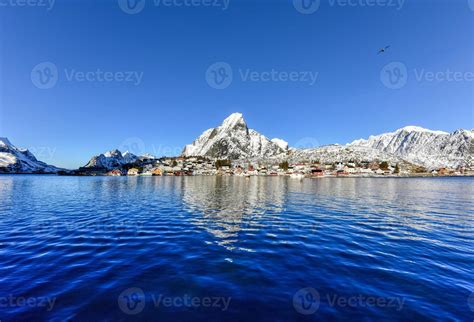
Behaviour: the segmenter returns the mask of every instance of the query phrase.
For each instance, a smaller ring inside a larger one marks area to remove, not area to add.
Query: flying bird
[[[382,48],[378,51],[378,54],[385,53],[388,48],[390,48],[390,45],[389,45],[387,46],[386,46]]]

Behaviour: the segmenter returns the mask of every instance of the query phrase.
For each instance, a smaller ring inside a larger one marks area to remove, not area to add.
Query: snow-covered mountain
[[[139,160],[139,157],[127,151],[122,154],[122,152],[116,149],[104,153],[93,157],[83,168],[94,168],[110,170],[122,167],[124,165],[128,164],[133,163]]]
[[[422,165],[428,168],[450,167],[455,168],[459,166],[473,167],[474,163],[474,130],[458,130],[452,133],[430,130],[415,126],[408,126],[395,131],[375,136],[370,136],[367,140],[363,139],[357,140],[349,144],[350,147],[360,147],[371,148],[378,151],[394,155],[394,156],[415,164]]]
[[[219,127],[208,129],[191,144],[186,145],[182,153],[183,156],[205,156],[213,158],[228,159],[267,158],[277,155],[286,153],[288,145],[285,141],[278,139],[271,140],[254,130],[248,128],[246,123],[241,113],[234,113],[227,117]]]
[[[458,130],[452,133],[430,130],[415,126],[408,126],[392,132],[357,140],[344,146],[340,145],[332,145],[307,149],[288,148],[288,143],[280,139],[274,139],[270,140],[256,131],[248,128],[241,113],[234,113],[224,120],[221,126],[207,130],[191,144],[186,146],[182,152],[182,156],[205,156],[215,158],[239,159],[268,161],[285,159],[295,162],[307,160],[319,160],[323,162],[365,161],[380,160],[394,162],[406,162],[432,169],[443,167],[455,168],[461,166],[474,167],[474,130]]]
[[[429,169],[434,169],[443,167],[456,168],[460,166],[474,168],[474,130],[465,130],[461,129],[451,133],[430,130],[415,126],[408,126],[389,133],[371,136],[367,139],[356,140],[346,145],[331,145],[307,149],[290,148],[287,142],[280,139],[269,139],[256,131],[248,128],[241,113],[232,113],[219,127],[208,129],[191,144],[186,145],[182,152],[182,156],[204,156],[212,158],[274,163],[283,161],[298,162],[311,160],[326,163],[344,162],[353,161],[358,162],[369,161],[388,161],[392,163],[400,163],[405,161],[411,164],[424,166]],[[56,173],[63,170],[39,161],[30,151],[13,146],[7,138],[0,138],[0,173]],[[145,164],[157,159],[149,154],[140,157],[128,152],[123,153],[118,150],[113,150],[93,157],[83,168],[93,170],[110,170],[122,167],[130,163]]]
[[[278,138],[275,138],[271,140],[272,142],[276,144],[285,151],[287,151],[289,147],[289,146],[288,142],[287,142],[283,140]]]
[[[391,163],[400,163],[404,161],[395,155],[374,149],[370,147],[346,146],[335,144],[334,145],[330,145],[306,149],[292,149],[288,159],[292,162],[311,161],[318,161],[324,164],[329,164],[343,162],[343,163],[352,162],[350,161],[359,163],[363,162],[380,161],[387,161]]]
[[[21,149],[16,147],[6,138],[0,136],[0,173],[56,173],[62,169],[49,165],[36,159],[36,157],[31,152],[26,149]]]

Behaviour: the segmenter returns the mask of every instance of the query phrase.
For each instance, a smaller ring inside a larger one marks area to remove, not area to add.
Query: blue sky
[[[0,71],[0,136],[7,136],[17,146],[30,148],[45,162],[69,168],[81,166],[93,155],[118,147],[161,155],[175,153],[209,127],[217,126],[232,112],[242,112],[249,126],[269,137],[283,138],[293,145],[343,143],[410,125],[448,131],[460,128],[474,128],[473,108],[474,104],[474,40],[474,3],[464,0],[389,0],[373,7],[374,0],[323,0],[313,13],[301,12],[299,1],[267,0],[230,0],[229,4],[216,0],[219,7],[206,5],[209,1],[201,0],[190,6],[180,0],[156,3],[146,0],[144,9],[134,15],[124,12],[117,1],[84,0],[78,1],[57,0],[50,9],[39,6],[17,6],[19,0],[10,0],[0,7]],[[214,72],[232,71],[232,80],[224,84],[226,88],[216,89],[209,66],[224,61]],[[44,78],[47,89],[41,89],[40,72],[46,73],[43,62],[51,62],[57,69],[57,77]],[[390,44],[386,53],[378,55],[377,49]],[[389,72],[393,73],[394,83],[388,83]],[[308,75],[317,75],[313,85]]]

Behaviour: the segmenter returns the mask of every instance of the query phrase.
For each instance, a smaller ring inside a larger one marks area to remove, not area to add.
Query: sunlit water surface
[[[396,320],[413,321],[430,320],[473,321],[474,315],[474,180],[470,178],[382,179],[371,178],[317,179],[210,177],[96,177],[0,176],[0,320],[115,321],[119,320],[164,321],[224,321]]]

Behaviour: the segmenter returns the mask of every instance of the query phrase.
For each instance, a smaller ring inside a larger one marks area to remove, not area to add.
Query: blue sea
[[[79,177],[20,175],[0,175],[0,321],[286,321],[474,321],[474,178],[327,178],[298,180],[279,177]]]

